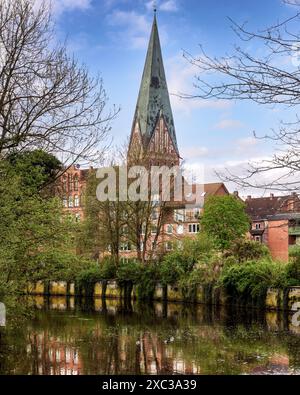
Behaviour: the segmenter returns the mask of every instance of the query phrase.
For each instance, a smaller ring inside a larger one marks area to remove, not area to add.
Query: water
[[[36,305],[26,309],[34,313],[31,317],[19,321],[14,318],[6,328],[0,328],[0,374],[66,375],[93,374],[257,374],[300,374],[300,327],[296,327],[291,324],[291,317],[283,314],[258,312],[254,310],[217,309],[200,305],[166,304],[155,303],[153,306],[136,304],[122,305],[120,301],[95,299],[79,305],[73,299],[57,298],[46,299],[37,297],[30,303]]]

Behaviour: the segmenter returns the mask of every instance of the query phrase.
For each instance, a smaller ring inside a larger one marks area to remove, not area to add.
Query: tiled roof
[[[260,198],[248,198],[246,201],[246,210],[249,216],[254,220],[267,219],[271,217],[279,214],[295,212],[300,212],[300,202],[298,196],[276,196]],[[294,204],[291,205],[287,204],[290,202]]]

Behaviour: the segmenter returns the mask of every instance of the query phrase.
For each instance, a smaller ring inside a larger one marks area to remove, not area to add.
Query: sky
[[[241,103],[207,100],[186,100],[178,98],[177,93],[196,94],[194,86],[197,70],[183,58],[183,50],[197,56],[200,44],[209,55],[220,56],[233,52],[233,46],[240,43],[230,26],[229,17],[238,22],[242,23],[247,21],[249,29],[254,31],[263,29],[277,21],[294,14],[294,9],[278,0],[157,0],[157,17],[166,74],[171,100],[179,149],[186,166],[196,169],[204,167],[204,182],[219,182],[215,172],[226,168],[238,172],[250,161],[258,161],[273,154],[274,147],[264,141],[255,139],[253,135],[254,130],[258,135],[265,135],[282,120],[290,119],[291,110],[282,108],[268,108],[248,102]],[[153,1],[145,0],[53,0],[57,36],[59,40],[67,40],[67,48],[81,62],[87,65],[92,75],[100,74],[103,79],[105,89],[109,98],[109,106],[120,106],[121,110],[118,117],[113,121],[111,134],[114,145],[122,145],[130,134],[153,18]],[[261,47],[251,48],[251,43],[243,44],[258,54],[265,50]],[[232,192],[236,186],[230,183],[229,188]],[[250,191],[242,191],[242,195],[246,195]]]

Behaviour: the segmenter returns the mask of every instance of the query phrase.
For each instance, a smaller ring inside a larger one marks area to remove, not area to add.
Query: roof
[[[259,220],[275,218],[275,217],[279,218],[278,215],[290,214],[290,215],[300,211],[300,201],[298,196],[292,195],[287,196],[275,196],[260,198],[252,198],[246,200],[246,211],[249,216],[254,220]],[[289,206],[288,202],[293,202],[293,206]]]
[[[204,184],[204,191],[206,196],[217,195],[219,191],[220,193],[222,188],[226,193],[227,194],[229,194],[229,192],[226,187],[224,183],[212,183],[208,184]]]
[[[158,31],[156,17],[154,17],[151,34],[143,73],[136,108],[134,119],[134,126],[136,122],[138,122],[144,146],[147,147],[154,132],[158,120],[161,116],[163,117],[177,154],[178,150],[174,122],[170,102],[164,68]]]

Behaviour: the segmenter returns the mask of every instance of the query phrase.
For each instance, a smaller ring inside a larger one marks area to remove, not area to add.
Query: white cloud
[[[167,60],[166,65],[168,85],[172,107],[175,111],[180,111],[189,115],[194,110],[203,108],[226,109],[232,106],[231,102],[223,100],[207,100],[198,98],[192,99],[187,99],[180,97],[184,94],[189,94],[193,89],[194,78],[197,73],[196,67],[191,64],[181,56],[179,55]]]
[[[188,147],[181,149],[181,156],[182,154],[183,158],[192,159],[197,159],[201,157],[205,157],[208,153],[208,148],[203,146],[198,146],[196,147]]]
[[[119,26],[124,27],[125,31],[120,32],[122,33],[117,34],[116,38],[120,43],[126,44],[130,47],[135,49],[146,48],[147,46],[151,29],[151,23],[147,19],[145,15],[136,13],[135,11],[128,11],[114,10],[108,17],[108,23],[112,26]]]
[[[90,8],[92,0],[52,0],[52,5],[54,14],[56,15],[60,15],[64,12],[67,11],[71,11],[76,9],[85,10]]]
[[[164,11],[173,12],[178,11],[178,5],[176,1],[174,0],[168,0],[163,2],[162,2],[160,6],[159,5],[159,10]]]
[[[179,10],[178,4],[176,0],[167,0],[159,2],[154,0],[151,0],[146,2],[146,7],[148,11],[153,11],[153,10],[155,6],[158,10],[168,12],[175,12]]]
[[[229,119],[225,119],[217,123],[214,127],[217,129],[222,129],[220,130],[229,129],[238,129],[243,127],[244,126],[243,123],[237,120]]]

